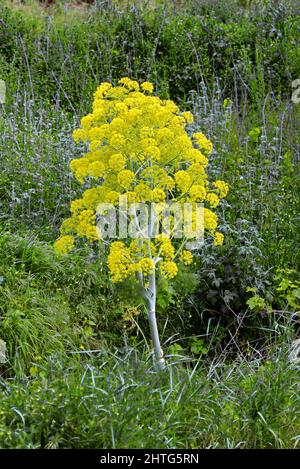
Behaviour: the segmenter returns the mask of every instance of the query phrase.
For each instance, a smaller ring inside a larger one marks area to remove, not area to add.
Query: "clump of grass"
[[[123,323],[120,319],[124,311],[125,305],[118,302],[100,262],[93,258],[93,253],[83,249],[68,258],[56,258],[53,248],[44,242],[37,241],[36,237],[28,234],[24,237],[7,233],[1,235],[0,242],[0,338],[6,342],[8,361],[5,373],[27,373],[33,361],[43,363],[54,351],[63,354],[84,347],[97,348],[105,338],[112,339],[114,334],[122,334]]]
[[[148,355],[125,346],[122,352],[115,353],[104,350],[93,354],[89,352],[71,356],[67,359],[55,353],[44,366],[36,365],[36,375],[30,378],[1,381],[0,444],[2,448],[156,448],[293,448],[299,445],[300,418],[299,369],[287,362],[283,349],[272,353],[266,360],[258,359],[247,363],[241,359],[232,364],[222,364],[205,368],[201,361],[188,365],[171,362],[163,372],[155,373]]]

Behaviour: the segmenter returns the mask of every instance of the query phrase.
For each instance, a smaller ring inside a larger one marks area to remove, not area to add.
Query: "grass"
[[[30,378],[1,380],[0,443],[2,448],[196,448],[295,448],[299,446],[300,401],[299,394],[299,367],[288,363],[284,348],[280,348],[266,358],[247,361],[237,358],[234,363],[226,364],[221,357],[218,365],[204,366],[201,360],[184,365],[174,356],[164,372],[153,372],[152,360],[145,354],[124,345],[123,350],[118,352],[103,350],[96,353],[89,352],[62,358],[58,353],[52,356],[45,366],[35,365],[35,376]]]
[[[31,237],[12,236],[7,233],[1,237],[1,277],[0,297],[1,337],[7,345],[7,362],[1,365],[0,389],[1,397],[0,424],[0,448],[275,448],[299,448],[300,410],[299,387],[299,364],[289,361],[288,356],[294,337],[294,326],[298,321],[285,312],[284,320],[270,320],[269,331],[261,331],[261,347],[258,340],[244,348],[238,334],[220,350],[214,345],[213,338],[217,331],[209,332],[207,337],[211,342],[209,350],[199,354],[193,353],[186,347],[174,352],[175,337],[170,348],[166,343],[167,368],[159,373],[153,365],[153,358],[141,335],[135,336],[134,330],[121,331],[126,323],[122,317],[125,305],[122,301],[116,304],[117,298],[95,263],[87,262],[87,252],[82,251],[64,259],[57,259],[49,246]],[[113,341],[113,323],[116,327]]]

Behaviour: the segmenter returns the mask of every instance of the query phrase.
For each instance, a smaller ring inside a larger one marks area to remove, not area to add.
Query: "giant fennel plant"
[[[77,237],[93,243],[100,242],[104,247],[111,281],[117,283],[129,278],[138,283],[146,303],[153,347],[158,364],[163,366],[164,360],[159,338],[156,316],[157,281],[159,277],[172,280],[183,265],[190,265],[193,261],[191,238],[198,236],[196,228],[196,207],[202,206],[202,233],[213,238],[215,245],[222,245],[224,235],[217,231],[218,217],[213,210],[228,193],[228,184],[222,181],[209,182],[206,170],[208,157],[212,150],[212,144],[200,131],[189,137],[186,127],[194,121],[191,112],[181,112],[172,100],[163,100],[153,94],[153,84],[149,82],[139,83],[128,78],[122,78],[116,87],[105,81],[95,91],[92,112],[81,119],[81,127],[72,132],[75,142],[83,141],[89,149],[82,157],[71,161],[70,166],[76,178],[84,187],[82,197],[71,202],[71,216],[61,224],[61,237],[54,243],[57,254],[66,254],[73,249]],[[114,231],[114,237],[106,237],[98,224],[108,213],[108,207],[114,208],[117,213],[126,213],[125,219],[135,227],[135,232],[118,235]],[[190,209],[189,223],[185,220],[188,229],[179,229],[176,217],[170,209],[170,203],[180,207],[187,205]],[[149,207],[146,229],[141,227],[140,210],[142,205]],[[136,209],[126,212],[123,207],[132,206]]]

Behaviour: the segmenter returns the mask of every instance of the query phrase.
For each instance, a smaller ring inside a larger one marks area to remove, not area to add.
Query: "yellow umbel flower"
[[[192,183],[197,183],[206,181],[207,177],[205,170],[205,167],[199,163],[196,163],[192,164],[188,167],[187,172],[189,176]]]
[[[70,235],[65,235],[67,236],[63,236],[54,242],[54,248],[57,254],[62,255],[64,255],[70,252],[74,247],[74,237]]]
[[[229,187],[227,183],[223,181],[219,180],[213,183],[213,184],[217,190],[218,194],[220,198],[224,198],[227,196],[229,189]]]
[[[103,177],[104,173],[105,167],[104,163],[100,161],[96,161],[89,165],[88,169],[90,176],[91,176],[96,179],[102,177]]]
[[[118,133],[113,133],[109,138],[109,144],[114,148],[118,149],[122,149],[125,144],[125,139],[123,135]]]
[[[163,239],[163,240],[160,247],[160,253],[164,258],[166,260],[170,260],[174,258],[175,254],[175,249],[170,239],[166,238],[167,239]]]
[[[183,250],[181,254],[181,258],[182,262],[186,265],[188,265],[192,264],[193,260],[193,255],[190,251],[184,250]]]
[[[94,97],[95,101],[98,100],[99,100],[105,96],[105,95],[112,87],[111,83],[105,82],[103,82],[97,89],[95,93],[94,92]]]
[[[150,187],[145,183],[140,183],[135,187],[135,191],[137,195],[140,202],[145,202],[152,201],[152,191]]]
[[[81,183],[83,184],[84,182],[85,176],[86,178],[89,174],[89,169],[90,163],[88,159],[86,158],[82,158],[80,159],[72,160],[70,163],[70,167],[71,169],[75,174],[76,179]]]
[[[221,246],[223,243],[224,239],[224,235],[222,233],[218,232],[216,232],[214,236],[214,245],[217,246]]]
[[[131,263],[130,251],[123,242],[113,242],[110,247],[110,251],[108,257],[108,267],[110,271],[112,281],[116,283],[125,279],[129,274],[129,267]]]
[[[152,191],[152,201],[157,203],[161,202],[165,202],[164,201],[166,197],[166,195],[165,193],[162,189],[158,188],[157,188]]]
[[[187,123],[192,124],[194,121],[193,116],[191,112],[187,111],[188,112],[183,112],[181,115],[183,116]]]
[[[74,130],[72,135],[75,142],[76,143],[78,143],[81,139],[81,141],[86,142],[88,139],[88,132],[85,130],[81,128],[79,128]]]
[[[216,230],[218,223],[218,218],[216,214],[210,210],[206,208],[204,208],[204,228],[211,232],[212,233]]]
[[[141,270],[144,274],[152,273],[155,266],[155,265],[153,260],[149,258],[144,258],[139,261],[139,266]]]
[[[206,154],[208,155],[212,152],[213,146],[212,142],[206,138],[206,137],[203,133],[199,132],[197,132],[193,134],[193,138],[196,144],[199,148],[201,150]]]
[[[139,86],[138,82],[135,81],[128,78],[121,78],[118,83],[124,86],[130,90],[138,91],[139,90]]]
[[[185,171],[181,170],[175,173],[175,179],[177,188],[183,193],[187,192],[189,189],[191,185],[191,180],[190,175]]]
[[[165,261],[167,262],[162,262],[158,265],[160,265],[160,269],[163,276],[164,277],[168,279],[172,279],[173,278],[177,275],[178,271],[178,268],[175,262],[171,261]]]
[[[214,193],[208,193],[206,197],[206,199],[209,203],[212,208],[216,208],[219,204],[220,200],[218,196]]]
[[[69,234],[75,230],[76,224],[74,219],[70,217],[64,220],[60,228],[60,233],[63,235]]]
[[[206,191],[204,187],[200,185],[194,185],[190,188],[189,193],[190,197],[192,201],[197,202],[203,202],[206,196]]]
[[[120,195],[118,191],[108,191],[105,197],[105,202],[110,203],[114,205],[118,205],[120,197]]]
[[[85,115],[87,116],[82,117],[81,122],[81,127],[85,130],[89,130],[91,127],[93,119],[93,115],[91,114]]]
[[[111,156],[109,160],[109,166],[112,170],[117,172],[124,168],[126,160],[125,160],[124,156],[120,153],[119,153]]]
[[[134,174],[132,171],[128,170],[122,170],[118,175],[118,183],[123,187],[127,189],[129,188],[134,178]]]
[[[154,87],[152,83],[147,81],[141,84],[141,89],[144,91],[149,93],[149,94],[153,93]]]

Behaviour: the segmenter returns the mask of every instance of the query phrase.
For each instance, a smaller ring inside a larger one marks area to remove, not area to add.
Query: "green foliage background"
[[[0,106],[0,344],[6,344],[6,359],[0,365],[0,447],[98,447],[175,447],[282,448],[300,446],[299,365],[289,360],[289,350],[298,335],[300,305],[299,208],[300,182],[299,159],[299,104],[291,103],[292,81],[300,77],[300,19],[298,2],[192,1],[186,2],[96,2],[90,8],[61,1],[48,10],[31,0],[22,5],[7,1],[0,5],[0,78],[6,81],[6,103]],[[124,76],[153,81],[160,96],[171,98],[195,115],[194,127],[203,131],[215,144],[209,167],[212,176],[229,181],[231,193],[219,213],[226,242],[219,250],[206,243],[199,254],[193,271],[182,272],[175,282],[159,284],[158,308],[160,329],[169,364],[165,373],[153,374],[147,322],[141,302],[132,285],[112,286],[96,246],[81,246],[67,258],[57,259],[51,246],[79,188],[69,169],[69,161],[84,151],[72,142],[71,134],[83,114],[88,113],[95,87],[103,80],[115,81]]]

